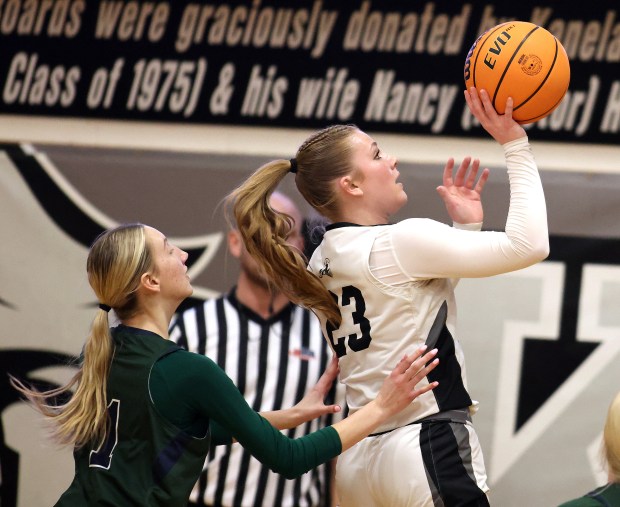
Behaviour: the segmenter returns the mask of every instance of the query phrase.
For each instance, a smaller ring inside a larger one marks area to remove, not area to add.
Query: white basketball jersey
[[[448,278],[412,281],[404,284],[388,285],[375,278],[369,269],[369,258],[376,236],[389,225],[363,226],[342,223],[329,226],[321,243],[313,253],[308,269],[318,276],[337,301],[343,318],[340,327],[335,329],[321,318],[323,330],[339,358],[341,380],[346,386],[346,398],[351,414],[375,398],[383,382],[404,355],[413,353],[420,345],[427,344],[429,349],[438,348],[439,364],[419,386],[438,380],[437,388],[417,398],[411,405],[376,430],[376,432],[390,430],[442,411],[472,407],[472,400],[467,392],[463,352],[454,335],[456,314],[453,284]]]

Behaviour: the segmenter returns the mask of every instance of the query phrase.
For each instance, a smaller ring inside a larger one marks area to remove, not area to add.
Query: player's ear
[[[239,259],[243,250],[243,241],[240,232],[236,229],[231,229],[228,233],[227,239],[228,243],[228,247],[231,254],[236,258]]]
[[[161,289],[161,285],[158,277],[154,274],[150,272],[146,272],[141,276],[140,281],[140,286],[143,291],[150,293],[159,292]]]
[[[359,181],[351,175],[347,175],[342,177],[338,180],[338,187],[340,191],[346,195],[353,196],[359,196],[363,195],[363,190],[359,185]]]

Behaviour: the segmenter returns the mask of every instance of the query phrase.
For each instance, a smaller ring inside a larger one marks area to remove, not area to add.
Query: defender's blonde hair
[[[106,409],[108,404],[106,394],[107,379],[114,351],[113,341],[109,329],[107,312],[98,309],[83,349],[81,364],[77,372],[67,384],[58,388],[42,392],[27,386],[16,378],[11,378],[12,383],[32,404],[41,413],[54,423],[54,435],[61,444],[71,444],[78,448],[90,442],[102,443],[105,438],[107,423]],[[88,280],[99,302],[113,308],[118,317],[122,320],[133,315],[137,308],[136,294],[142,274],[153,268],[152,256],[146,242],[143,224],[126,224],[102,233],[91,246],[87,261]],[[71,395],[68,402],[59,404],[55,400]]]
[[[620,391],[615,397],[609,408],[603,433],[603,441],[605,456],[609,469],[609,476],[613,482],[620,482]]]
[[[336,302],[317,277],[306,269],[307,260],[302,253],[288,245],[286,241],[292,225],[290,216],[274,211],[269,204],[269,197],[292,168],[289,160],[275,160],[262,166],[241,185],[230,194],[227,200],[248,252],[252,255],[278,288],[297,304],[324,315],[334,324],[340,324],[341,317]],[[335,190],[335,180],[352,172],[350,137],[360,129],[353,125],[335,125],[319,131],[307,139],[297,151],[295,180],[298,189],[308,203],[320,214],[332,220],[336,217],[339,210]]]

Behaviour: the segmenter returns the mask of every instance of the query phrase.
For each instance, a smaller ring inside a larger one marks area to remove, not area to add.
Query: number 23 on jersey
[[[342,322],[340,328],[335,327],[329,320],[326,325],[326,331],[337,357],[341,357],[347,354],[347,349],[357,352],[368,348],[372,340],[371,333],[371,326],[369,320],[365,317],[366,305],[365,301],[361,292],[357,287],[350,285],[342,287],[342,295],[340,301],[337,295],[333,292],[329,291],[341,311],[346,307],[352,307],[351,316],[353,325],[359,326],[359,334],[357,331],[344,336],[338,336],[337,331],[341,328],[345,329],[349,327],[351,323]]]

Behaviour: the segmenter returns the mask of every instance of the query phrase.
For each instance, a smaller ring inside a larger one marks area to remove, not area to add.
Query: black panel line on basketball
[[[553,110],[561,102],[564,97],[564,93],[557,102],[551,107],[539,115],[535,117],[526,119],[524,120],[519,120],[523,123],[529,123],[534,122],[545,117],[548,113],[548,112]]]
[[[533,122],[544,117],[548,114],[549,111],[551,111],[556,108],[563,99],[565,94],[568,89],[568,85],[566,89],[562,94],[556,103],[544,112],[539,115],[535,117],[523,120],[521,120],[522,122],[527,123]]]
[[[552,64],[551,65],[547,74],[540,84],[525,101],[522,102],[515,110],[524,105],[535,96],[549,78],[557,60],[558,54],[558,41],[554,37],[555,43],[555,52]]]
[[[502,74],[500,78],[496,87],[492,102],[493,107],[495,108],[495,103],[497,95],[506,74],[511,64],[515,57],[515,56],[523,45],[535,31],[540,28],[537,26],[529,32],[522,40],[513,53],[511,57],[505,66]]]
[[[472,68],[473,80],[474,87],[476,87],[477,89],[476,82],[476,74],[477,62],[481,52],[479,48],[477,55],[476,53],[476,58],[471,67]],[[506,25],[510,23],[511,22],[507,22],[500,25],[493,31],[488,34],[486,38],[482,41],[480,41],[480,47],[492,36],[499,30]]]

